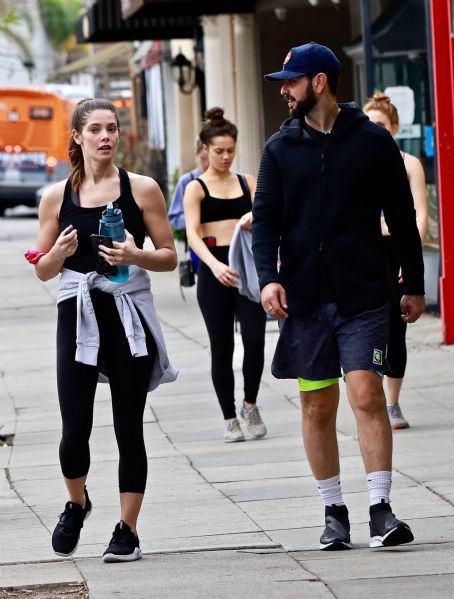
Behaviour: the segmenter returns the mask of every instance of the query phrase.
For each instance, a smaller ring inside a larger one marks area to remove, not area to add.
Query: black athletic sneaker
[[[348,515],[348,508],[344,505],[339,506],[334,505],[330,506],[325,506],[325,519],[326,527],[320,538],[320,549],[334,551],[351,549],[350,532],[350,525]]]
[[[116,526],[110,543],[103,555],[103,562],[117,562],[132,561],[141,559],[142,555],[138,536],[133,533],[128,525],[124,521],[120,521]]]
[[[405,522],[399,521],[391,511],[391,506],[382,499],[380,504],[377,504],[370,507],[370,548],[394,546],[409,543],[415,539],[410,528]]]
[[[92,508],[92,504],[89,498],[86,488],[84,489],[86,501],[85,508],[78,504],[69,501],[66,503],[64,512],[59,516],[59,520],[54,530],[52,537],[52,546],[54,551],[57,555],[65,557],[71,555],[76,551],[78,544],[81,530],[84,522],[90,515]]]

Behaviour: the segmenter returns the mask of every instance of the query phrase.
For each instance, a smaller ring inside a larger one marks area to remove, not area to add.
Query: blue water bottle
[[[99,233],[111,237],[112,241],[125,242],[125,234],[124,223],[121,210],[118,208],[114,208],[112,202],[107,205],[106,210],[102,212],[102,217],[99,222]],[[127,281],[129,277],[129,267],[126,265],[117,265],[117,275],[108,275],[107,277],[110,281],[119,283]]]

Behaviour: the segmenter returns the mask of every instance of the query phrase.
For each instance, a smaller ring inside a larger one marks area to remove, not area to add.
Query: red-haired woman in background
[[[399,404],[399,398],[406,367],[407,358],[406,339],[406,324],[402,318],[399,302],[404,292],[401,282],[400,267],[398,255],[383,217],[382,219],[382,231],[391,279],[393,298],[390,315],[390,325],[387,360],[389,365],[387,376],[387,406],[391,425],[393,429],[409,428],[409,424],[403,414]],[[413,197],[416,214],[417,225],[422,241],[426,235],[428,218],[428,203],[424,171],[420,160],[416,157],[405,152],[401,152]],[[390,101],[389,97],[381,93],[377,93],[364,105],[363,110],[371,121],[386,128],[393,136],[398,132],[399,122],[397,109]]]

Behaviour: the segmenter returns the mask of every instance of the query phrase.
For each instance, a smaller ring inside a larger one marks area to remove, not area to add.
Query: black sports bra
[[[200,223],[204,223],[213,222],[231,219],[239,219],[245,214],[251,210],[252,204],[250,192],[246,179],[243,175],[237,174],[244,195],[237,198],[228,199],[226,198],[218,198],[211,196],[207,187],[203,180],[199,178],[196,179],[203,188],[205,195],[201,203],[200,210]]]

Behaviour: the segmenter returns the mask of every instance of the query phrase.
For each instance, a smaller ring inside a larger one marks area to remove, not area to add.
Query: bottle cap
[[[102,217],[105,222],[116,222],[121,220],[122,218],[122,213],[120,209],[114,206],[112,202],[109,202],[106,208],[102,213]]]

